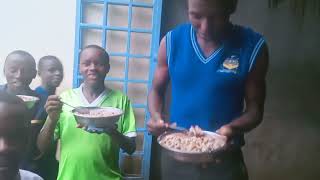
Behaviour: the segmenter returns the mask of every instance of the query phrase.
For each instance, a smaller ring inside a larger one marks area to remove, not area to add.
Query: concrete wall
[[[256,129],[245,137],[247,143],[244,148],[245,160],[249,169],[250,179],[257,180],[274,180],[289,179],[293,180],[310,179],[320,179],[320,143],[319,139],[320,135],[320,115],[317,113],[320,106],[320,86],[318,78],[320,73],[320,37],[319,39],[320,28],[319,17],[315,18],[308,13],[304,18],[296,16],[288,8],[287,4],[282,5],[279,9],[268,9],[267,0],[241,0],[237,12],[232,18],[235,23],[249,26],[265,35],[270,49],[270,68],[267,79],[268,87],[268,93],[265,110],[264,122]],[[164,0],[164,5],[162,23],[162,35],[179,23],[187,21],[185,6],[185,0]]]
[[[73,64],[74,41],[76,6],[76,0],[56,0],[52,1],[34,0],[23,1],[19,0],[10,0],[6,1],[2,0],[0,7],[0,20],[1,24],[0,35],[1,42],[0,55],[0,82],[1,84],[5,82],[2,71],[5,58],[11,52],[19,49],[27,51],[33,55],[36,60],[46,55],[55,55],[62,61],[65,69],[65,77],[60,89],[70,88],[72,85],[72,78]],[[39,82],[38,78],[33,81],[32,87],[38,86]]]

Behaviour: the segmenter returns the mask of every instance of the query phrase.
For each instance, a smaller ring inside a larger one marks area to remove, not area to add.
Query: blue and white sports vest
[[[188,128],[192,125],[199,125],[203,130],[215,131],[225,124],[229,123],[243,113],[244,107],[244,95],[246,78],[254,66],[257,55],[264,43],[264,38],[259,34],[250,29],[235,25],[233,25],[231,36],[214,52],[206,59],[197,41],[195,29],[189,24],[184,24],[169,32],[166,36],[166,42],[167,60],[172,87],[172,91],[170,113],[170,121],[175,122],[180,126]]]

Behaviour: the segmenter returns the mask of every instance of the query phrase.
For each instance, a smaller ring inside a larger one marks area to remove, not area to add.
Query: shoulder
[[[34,173],[24,170],[19,170],[20,174],[21,180],[43,180],[43,178],[42,178],[38,175]]]
[[[177,31],[184,30],[188,29],[188,31],[191,27],[191,24],[189,23],[184,23],[186,24],[181,24],[175,27],[172,31]]]
[[[248,47],[254,47],[257,43],[261,42],[259,43],[265,42],[264,36],[261,34],[252,29],[253,28],[237,25],[233,25],[233,33],[232,37],[238,45]]]
[[[187,32],[189,32],[191,28],[191,24],[187,23],[185,24],[181,24],[177,26],[173,29],[168,32],[167,31],[167,35],[175,34],[179,34]]]

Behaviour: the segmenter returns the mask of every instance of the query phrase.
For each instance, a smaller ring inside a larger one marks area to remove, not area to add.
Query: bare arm
[[[52,95],[54,96],[49,96],[47,101],[45,105],[45,108],[48,113],[48,118],[45,123],[43,127],[38,136],[37,140],[37,144],[38,148],[42,154],[46,153],[54,143],[54,131],[61,111],[62,105],[60,101],[58,96]]]
[[[158,135],[161,134],[168,125],[169,124],[167,124],[163,122],[163,118],[161,114],[163,106],[165,93],[168,85],[169,79],[169,74],[166,53],[166,41],[165,36],[161,41],[159,49],[157,66],[154,73],[154,76],[151,89],[148,96],[148,106],[151,117],[150,121],[148,123],[148,131],[154,135]]]
[[[256,64],[250,73],[246,82],[245,93],[245,98],[246,108],[244,113],[238,118],[234,120],[230,123],[220,128],[218,132],[229,137],[238,134],[243,134],[250,131],[256,127],[260,124],[263,118],[265,97],[266,97],[266,75],[267,73],[269,60],[268,49],[265,44],[256,60]]]

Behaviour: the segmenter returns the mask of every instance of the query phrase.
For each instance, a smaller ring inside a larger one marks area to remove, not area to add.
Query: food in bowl
[[[186,132],[178,132],[170,133],[164,136],[159,142],[160,145],[168,149],[184,153],[209,153],[217,150],[223,147],[226,143],[226,139],[221,137],[215,136],[211,134],[204,131],[200,133],[198,129],[196,134],[194,130],[195,129],[190,129],[190,131]]]
[[[105,117],[116,116],[123,113],[120,111],[115,110],[117,109],[105,108],[101,108],[89,109],[89,107],[87,111],[75,111],[74,114],[78,116],[90,118],[98,118]]]

